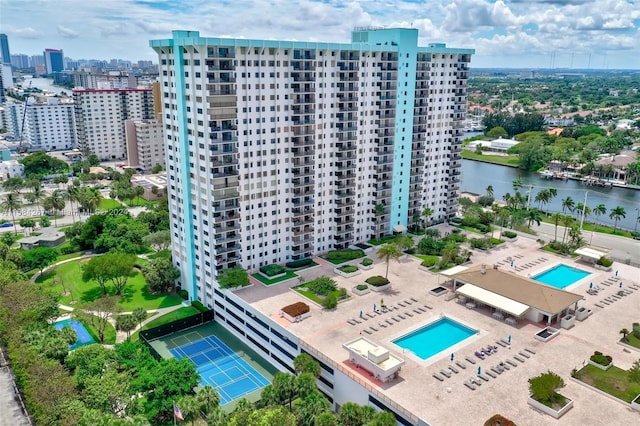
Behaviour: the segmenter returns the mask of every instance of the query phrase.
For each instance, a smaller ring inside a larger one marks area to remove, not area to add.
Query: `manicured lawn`
[[[325,296],[320,296],[308,290],[304,289],[304,285],[300,285],[302,286],[295,287],[294,290],[301,295],[322,306],[323,299],[324,301]],[[340,299],[338,290],[332,292],[338,297],[338,301],[344,300],[350,297],[348,294],[345,298]]]
[[[388,235],[378,239],[372,239],[366,242],[369,244],[375,246],[379,246],[395,239],[396,237],[392,235]]]
[[[494,228],[486,233],[484,233],[472,227],[464,225],[461,225],[457,227],[464,230],[465,230],[469,232],[476,233],[474,234],[484,235],[488,234],[494,230],[496,229]]]
[[[518,167],[519,163],[518,156],[514,155],[506,155],[508,156],[497,155],[479,154],[469,150],[463,150],[461,154],[463,159],[468,159],[481,161],[513,167]]]
[[[563,256],[569,256],[573,258],[577,258],[575,257],[579,256],[574,253],[567,254],[563,254],[556,250],[552,248],[548,245],[546,245],[542,247],[542,250],[555,254],[557,254]]]
[[[108,344],[113,345],[116,341],[116,331],[113,325],[107,323],[104,333],[104,344]],[[95,327],[91,323],[90,321],[80,320],[81,323],[85,326],[96,342],[101,343],[98,337],[98,333]]]
[[[583,231],[594,231],[598,233],[608,234],[612,235],[621,236],[629,238],[633,237],[632,232],[624,230],[618,228],[614,233],[613,228],[602,224],[595,225],[594,223],[585,221],[583,225]],[[554,222],[550,216],[542,215],[542,221],[551,224],[555,226]],[[562,235],[562,223],[558,223],[558,235],[560,239]],[[577,220],[576,218],[576,222],[579,221],[579,214]]]
[[[629,345],[637,348],[640,349],[640,340],[631,333],[627,335],[627,342],[623,342]]]
[[[197,309],[191,306],[185,306],[164,315],[158,317],[148,323],[141,328],[144,330],[159,326],[181,319],[200,313]],[[131,341],[135,342],[135,341],[139,340],[139,331],[137,331],[131,335]]]
[[[36,283],[40,283],[57,295],[62,295],[63,291],[62,283],[66,290],[72,294],[60,297],[59,303],[78,307],[71,304],[72,300],[77,301],[79,305],[94,301],[102,296],[102,291],[95,281],[83,282],[81,265],[91,259],[82,259],[57,266],[54,271],[49,271],[42,277],[36,278]],[[182,299],[174,294],[153,294],[149,292],[144,278],[139,270],[134,269],[131,273],[121,296],[119,304],[124,311],[133,311],[136,307],[141,307],[147,310],[173,306],[181,303]],[[114,292],[112,286],[109,282],[107,288],[110,292]]]
[[[259,281],[265,285],[271,285],[287,280],[294,278],[298,276],[294,271],[287,270],[285,275],[272,279],[268,278],[262,274],[258,273],[252,274],[252,277]]]
[[[422,261],[427,263],[432,266],[436,264],[439,260],[439,257],[434,255],[428,255],[414,254],[413,256],[418,258]]]
[[[98,210],[106,210],[122,208],[124,207],[121,203],[116,200],[115,200],[108,198],[102,198],[98,206]]]
[[[640,394],[640,384],[636,383],[630,382],[628,378],[628,372],[614,365],[609,370],[605,371],[591,365],[587,365],[576,373],[575,377],[583,382],[595,387],[600,390],[624,401],[630,403],[634,398]]]
[[[57,258],[56,263],[62,261],[77,258],[82,256],[84,254],[81,252],[74,252],[76,253],[72,253],[63,255],[59,255]]]

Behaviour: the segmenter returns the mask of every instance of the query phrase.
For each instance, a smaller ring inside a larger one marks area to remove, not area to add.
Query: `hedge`
[[[610,267],[613,263],[613,261],[603,256],[598,259],[597,264],[606,267]]]
[[[513,238],[517,237],[517,233],[510,231],[503,231],[501,235],[507,238]]]
[[[195,308],[201,312],[205,312],[209,311],[209,308],[205,307],[201,302],[197,301],[192,301],[191,305]]]
[[[360,263],[364,266],[369,266],[374,264],[373,260],[369,258],[364,258]]]
[[[359,249],[355,250],[353,249],[347,249],[343,250],[335,250],[327,252],[327,260],[351,260],[360,258],[365,256],[364,250]]]
[[[182,289],[178,291],[178,295],[184,300],[187,300],[189,297],[189,293],[185,290]]]
[[[286,267],[292,269],[296,269],[304,267],[312,264],[314,259],[310,258],[303,258],[305,259],[294,260],[286,263]]]
[[[604,356],[601,352],[597,351],[590,357],[590,360],[600,365],[604,366],[608,366],[612,361],[612,357],[608,355]]]
[[[360,284],[356,286],[356,289],[360,291],[364,291],[364,290],[368,289],[368,286],[365,284]]]
[[[345,265],[338,268],[341,272],[346,273],[352,273],[357,271],[359,269],[355,266],[349,265]]]
[[[269,277],[272,277],[286,272],[286,268],[281,265],[275,264],[269,264],[271,265],[267,265],[260,267],[260,272]]]
[[[435,265],[438,261],[438,258],[436,257],[432,257],[434,258],[425,259],[421,264],[421,266],[426,267],[431,267]]]
[[[390,281],[386,278],[381,276],[372,276],[365,280],[365,282],[372,286],[377,287],[383,286],[389,284]]]

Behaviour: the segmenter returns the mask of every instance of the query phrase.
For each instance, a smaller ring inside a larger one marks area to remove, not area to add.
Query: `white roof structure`
[[[372,342],[363,337],[358,338],[342,345],[349,353],[350,361],[371,372],[378,381],[387,382],[397,377],[399,372],[405,361],[390,353],[387,349]]]
[[[448,277],[455,275],[468,269],[468,267],[458,265],[449,269],[440,272],[441,275]]]
[[[482,303],[500,310],[515,317],[521,317],[530,307],[527,305],[498,294],[470,284],[466,284],[456,290],[457,293],[478,301]]]
[[[608,252],[603,252],[592,248],[584,247],[574,251],[574,253],[583,257],[584,257],[597,260],[606,255],[607,253]]]

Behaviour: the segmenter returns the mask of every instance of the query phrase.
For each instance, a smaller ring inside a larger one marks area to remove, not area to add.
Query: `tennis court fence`
[[[152,355],[158,360],[163,357],[150,345],[150,342],[161,337],[207,323],[213,321],[214,317],[213,309],[190,316],[176,320],[166,324],[151,328],[146,330],[142,330],[139,334],[141,342],[148,347]]]

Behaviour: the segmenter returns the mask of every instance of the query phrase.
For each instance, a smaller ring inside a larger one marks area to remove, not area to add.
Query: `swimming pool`
[[[424,360],[476,334],[477,331],[463,325],[447,317],[444,317],[400,338],[393,341],[397,345],[412,352],[417,356]]]
[[[64,327],[68,326],[72,328],[76,331],[77,335],[77,340],[75,344],[69,346],[69,349],[72,350],[77,348],[83,346],[95,343],[95,341],[83,324],[78,321],[69,319],[67,319],[60,321],[56,322],[52,325],[58,330],[62,330]]]
[[[563,289],[584,278],[591,273],[563,264],[560,264],[531,278],[534,280],[560,289]]]

